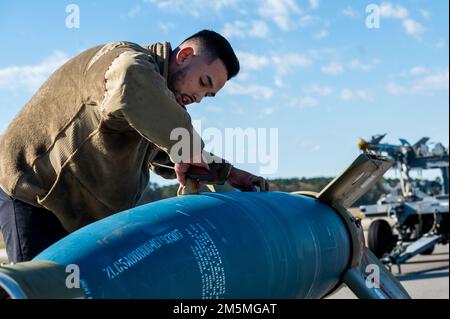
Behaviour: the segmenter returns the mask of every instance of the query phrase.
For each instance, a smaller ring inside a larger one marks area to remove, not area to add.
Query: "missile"
[[[348,169],[335,179],[320,193],[249,192],[203,193],[199,195],[187,195],[146,204],[108,217],[77,230],[45,250],[29,262],[0,266],[0,291],[9,298],[135,298],[182,299],[311,298],[323,298],[335,292],[345,283],[359,298],[410,298],[402,286],[364,246],[362,226],[346,209],[371,187],[392,164],[388,159],[362,153]]]

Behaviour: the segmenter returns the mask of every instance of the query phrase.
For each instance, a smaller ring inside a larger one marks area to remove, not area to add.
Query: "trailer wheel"
[[[372,222],[369,227],[368,232],[368,246],[370,250],[374,253],[377,258],[381,258],[385,254],[390,252],[394,248],[396,241],[391,228],[388,222],[384,220],[379,219]]]

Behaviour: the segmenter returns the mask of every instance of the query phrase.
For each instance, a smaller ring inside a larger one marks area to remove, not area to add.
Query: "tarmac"
[[[407,263],[401,265],[402,274],[399,274],[396,265],[391,268],[392,272],[401,283],[410,295],[412,299],[449,299],[449,244],[445,245],[436,245],[435,250],[432,255],[418,255],[409,260]],[[355,299],[357,298],[348,287],[344,287],[331,296],[327,299]]]
[[[391,271],[401,283],[410,295],[412,299],[449,299],[449,244],[445,245],[436,245],[433,254],[429,255],[417,255],[412,258],[406,263],[401,265],[401,275],[398,271],[397,266],[392,266]],[[342,289],[331,295],[326,299],[355,299],[357,298],[349,288],[344,285]],[[368,239],[367,232],[368,228],[372,220],[368,218],[362,219],[362,225],[365,231],[365,238]],[[394,221],[389,218],[384,218],[393,227]]]

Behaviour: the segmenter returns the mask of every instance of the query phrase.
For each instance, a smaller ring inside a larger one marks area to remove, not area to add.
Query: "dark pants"
[[[45,209],[33,206],[16,199],[11,198],[0,189],[0,226],[4,239],[6,245],[6,249],[9,261],[14,263],[28,261],[36,256],[48,247],[62,238],[68,235],[55,215],[51,212]]]

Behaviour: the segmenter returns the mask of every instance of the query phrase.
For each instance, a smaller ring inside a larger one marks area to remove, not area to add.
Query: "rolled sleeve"
[[[161,164],[174,167],[173,166],[175,165],[171,161],[168,155],[163,151],[161,149],[153,159],[149,167],[151,171],[160,176],[166,179],[174,179],[176,178],[176,174],[174,170],[175,169],[171,169],[159,166],[156,164]]]

